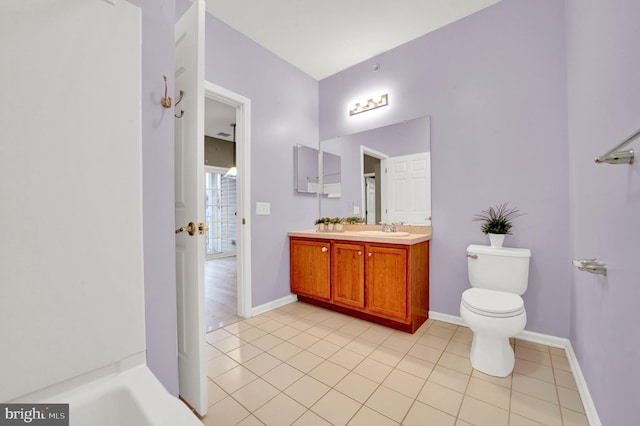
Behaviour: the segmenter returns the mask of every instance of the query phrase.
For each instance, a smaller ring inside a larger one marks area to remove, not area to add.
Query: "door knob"
[[[209,229],[209,227],[207,226],[205,226],[205,224],[201,222],[198,227],[199,233],[200,235],[204,235]]]
[[[195,223],[191,222],[187,225],[189,226],[184,227],[184,226],[177,229],[176,230],[175,232],[176,234],[187,231],[189,234],[190,235],[195,235],[196,229]]]

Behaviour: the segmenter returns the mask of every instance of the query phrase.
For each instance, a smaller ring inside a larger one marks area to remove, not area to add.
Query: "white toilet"
[[[506,377],[512,372],[515,360],[513,350],[508,340],[523,330],[526,324],[526,313],[521,295],[527,290],[529,266],[531,253],[529,249],[513,248],[497,248],[479,245],[469,245],[467,249],[468,267],[468,275],[472,288],[465,290],[462,295],[460,310],[461,316],[474,334],[470,356],[472,367],[491,376]]]

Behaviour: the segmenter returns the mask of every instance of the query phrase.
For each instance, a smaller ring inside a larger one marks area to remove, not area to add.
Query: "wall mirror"
[[[343,166],[341,173],[341,194],[339,198],[323,197],[320,201],[320,216],[333,217],[362,216],[368,224],[400,222],[411,225],[431,225],[430,121],[429,117],[425,116],[378,128],[321,141],[320,145],[321,151],[329,151],[342,158]]]
[[[319,167],[319,151],[314,148],[298,144],[294,148],[294,160],[295,188],[297,192],[306,193],[320,193],[321,189]]]

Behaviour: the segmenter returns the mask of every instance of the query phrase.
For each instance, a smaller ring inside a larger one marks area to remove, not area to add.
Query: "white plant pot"
[[[488,233],[489,236],[491,247],[498,248],[502,248],[503,244],[506,234],[494,234]]]

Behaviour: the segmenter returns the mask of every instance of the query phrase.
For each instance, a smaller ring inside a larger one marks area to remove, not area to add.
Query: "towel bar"
[[[622,151],[618,151],[635,139],[640,136],[640,129],[633,134],[628,137],[622,142],[610,150],[606,153],[600,156],[595,158],[595,162],[598,164],[605,162],[611,164],[633,164],[634,158],[634,150]]]
[[[586,271],[595,274],[600,274],[606,276],[607,274],[607,268],[605,264],[598,263],[596,259],[583,259],[581,260],[573,260],[573,264],[581,271]]]

